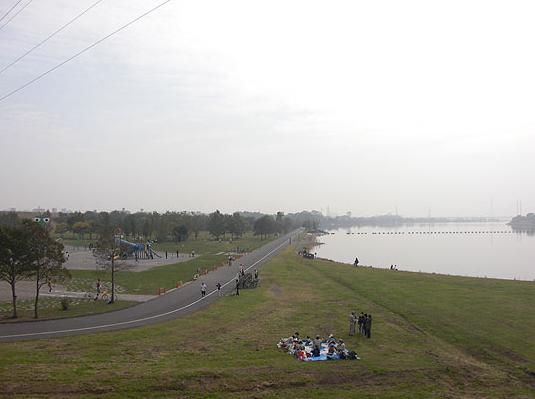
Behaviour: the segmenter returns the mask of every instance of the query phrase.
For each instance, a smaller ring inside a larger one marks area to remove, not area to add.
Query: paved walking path
[[[87,316],[64,319],[0,324],[0,341],[13,341],[25,339],[48,338],[137,327],[162,321],[174,319],[202,308],[218,299],[216,285],[219,281],[225,294],[235,290],[235,278],[241,264],[245,265],[245,270],[251,272],[259,268],[271,258],[286,248],[303,229],[299,229],[275,240],[252,252],[240,258],[230,266],[223,266],[213,271],[194,282],[156,298],[132,307],[117,311]],[[208,287],[206,296],[201,298],[200,291],[200,284],[204,281]]]

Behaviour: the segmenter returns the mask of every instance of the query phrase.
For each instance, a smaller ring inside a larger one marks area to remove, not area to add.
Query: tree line
[[[308,228],[317,227],[316,215],[304,213],[286,215],[282,212],[272,215],[248,212],[235,212],[227,215],[217,210],[208,214],[197,212],[139,212],[131,213],[124,211],[98,212],[94,211],[51,214],[47,212],[40,216],[49,217],[51,221],[52,231],[55,236],[61,238],[70,237],[80,239],[96,240],[102,237],[109,238],[119,230],[126,239],[137,240],[156,240],[162,242],[176,241],[181,242],[191,238],[196,239],[201,231],[207,231],[216,239],[229,235],[233,238],[237,238],[248,232],[252,232],[256,235],[264,237],[288,232],[293,229],[304,226]],[[0,225],[16,226],[21,221],[16,213],[4,213],[0,213]]]

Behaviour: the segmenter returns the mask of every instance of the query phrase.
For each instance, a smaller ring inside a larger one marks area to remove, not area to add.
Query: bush
[[[65,297],[64,296],[61,300],[61,309],[64,311],[68,310],[70,305],[70,301],[69,298]]]

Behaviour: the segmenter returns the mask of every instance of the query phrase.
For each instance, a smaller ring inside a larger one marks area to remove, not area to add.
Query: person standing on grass
[[[358,318],[359,332],[362,335],[364,335],[364,327],[366,316],[362,311]]]
[[[351,313],[349,317],[349,334],[350,336],[354,336],[355,334],[355,330],[357,319],[357,315],[356,317],[355,312],[351,312]]]
[[[201,296],[204,297],[205,297],[206,293],[206,289],[207,287],[205,282],[202,282],[201,285]]]
[[[258,280],[258,271],[256,268],[254,271],[254,276],[255,280]]]
[[[178,259],[179,257],[179,251],[177,248],[176,255]]]
[[[168,259],[168,253],[169,252],[165,251],[165,259]]]
[[[367,338],[371,338],[372,317],[372,316],[373,315],[369,314],[366,319],[365,326],[365,335]]]
[[[216,285],[218,293],[218,296],[221,297],[222,295],[221,287],[222,287],[220,283],[218,282]]]
[[[357,267],[358,267],[359,262],[358,257],[356,257],[354,262],[354,266]]]
[[[236,295],[239,296],[239,280],[237,277],[236,282]]]

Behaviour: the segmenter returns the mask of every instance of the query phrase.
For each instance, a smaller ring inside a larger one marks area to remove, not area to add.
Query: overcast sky
[[[46,208],[158,210],[257,210],[267,212],[330,208],[331,212],[369,215],[393,212],[408,216],[514,215],[521,199],[524,213],[535,210],[535,155],[535,4],[531,1],[250,1],[173,1],[20,92],[0,102],[0,208],[30,209],[39,205]],[[23,84],[161,2],[153,0],[105,0],[57,36],[0,75],[0,97]],[[96,0],[35,0],[0,31],[0,69],[34,46]],[[0,0],[0,17],[17,1]]]

